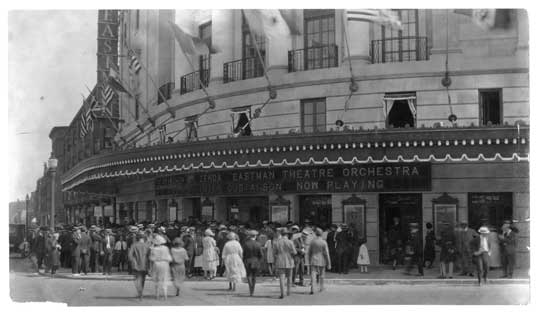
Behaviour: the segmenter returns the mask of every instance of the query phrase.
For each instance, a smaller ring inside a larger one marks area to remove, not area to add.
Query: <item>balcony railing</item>
[[[224,63],[223,74],[223,82],[225,83],[259,77],[264,76],[264,68],[258,57],[251,57]]]
[[[380,40],[373,40],[371,44],[371,55],[372,63],[386,63],[393,62],[414,61],[429,60],[429,51],[427,43],[427,37],[401,37],[399,38],[388,38]]]
[[[336,67],[338,66],[338,46],[334,44],[332,45],[313,47],[288,51],[288,71],[291,72],[302,71],[316,69]]]
[[[180,94],[185,94],[202,88],[202,84],[204,87],[208,87],[209,81],[209,76],[210,72],[209,69],[204,69],[202,70],[196,71],[185,75],[181,77],[181,83]]]
[[[159,88],[158,96],[157,100],[158,99],[157,103],[158,105],[171,98],[174,90],[174,82],[170,82],[163,85]]]

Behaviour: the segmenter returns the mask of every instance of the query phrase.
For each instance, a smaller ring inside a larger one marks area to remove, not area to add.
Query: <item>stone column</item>
[[[234,46],[236,41],[235,38],[240,36],[241,30],[235,28],[235,19],[240,11],[236,10],[218,9],[220,10],[212,10],[212,43],[220,52],[215,54],[211,55],[210,86],[217,84],[222,84],[223,80],[223,64],[234,60]]]

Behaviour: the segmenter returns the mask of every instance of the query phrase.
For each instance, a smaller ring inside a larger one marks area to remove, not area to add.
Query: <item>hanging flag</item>
[[[385,25],[398,30],[402,30],[402,24],[396,12],[388,9],[363,9],[359,10],[346,10],[347,18],[348,21],[358,21],[375,23]]]
[[[301,10],[297,9],[279,9],[279,11],[282,17],[286,23],[292,35],[300,35],[302,34],[301,29],[301,21],[300,14]]]
[[[114,95],[114,90],[108,85],[110,84],[106,84],[101,88],[102,99],[104,107],[106,107],[112,102]]]
[[[133,73],[134,72],[135,74],[139,74],[138,73],[141,69],[142,68],[140,63],[137,57],[134,53],[130,52],[130,60],[129,67]]]
[[[179,26],[171,22],[168,22],[171,28],[174,36],[180,47],[186,55],[207,55],[211,53],[217,53],[218,51],[215,47],[208,47],[207,43],[199,37],[193,36],[186,32]]]
[[[84,119],[86,122],[86,127],[87,131],[92,131],[93,129],[93,120],[94,116],[93,112],[93,108],[90,108],[86,111]]]
[[[293,32],[286,21],[278,9],[248,9],[246,10],[242,10],[249,26],[252,32],[258,35],[278,39],[283,39],[283,37],[290,36]],[[298,28],[293,26],[295,32],[299,32]]]
[[[485,30],[508,29],[512,27],[515,23],[516,17],[516,9],[455,9],[453,13],[469,16],[475,24]]]
[[[126,88],[122,82],[118,69],[112,65],[111,65],[109,69],[109,71],[108,84],[115,90],[119,92],[127,93],[130,97],[132,97],[132,93],[130,92],[128,88]]]
[[[88,131],[87,132],[86,120],[81,113],[80,122],[80,138],[84,138]]]

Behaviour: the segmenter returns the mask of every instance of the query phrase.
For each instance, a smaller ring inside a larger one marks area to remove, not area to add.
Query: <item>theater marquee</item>
[[[274,193],[278,194],[293,193],[315,193],[376,192],[401,191],[431,191],[431,163],[380,163],[382,164],[306,166],[287,168],[266,168],[247,170],[201,172],[163,177],[155,180],[155,196],[228,195],[259,194]]]

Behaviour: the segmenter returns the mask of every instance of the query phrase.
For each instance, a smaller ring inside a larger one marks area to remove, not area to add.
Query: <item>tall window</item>
[[[209,82],[210,66],[210,54],[207,55],[201,55],[199,58],[200,81],[207,87]],[[209,48],[212,47],[212,25],[211,21],[199,26],[199,36],[206,44]]]
[[[427,37],[424,36],[420,37],[418,23],[418,10],[414,9],[400,9],[398,10],[393,10],[397,15],[402,24],[402,29],[400,30],[386,26],[381,26],[380,33],[380,39],[372,41],[371,54],[373,64],[374,63],[397,62],[423,60],[427,60],[429,56],[427,45]]]
[[[257,52],[257,48],[258,48],[262,58],[265,62],[265,37],[255,34],[254,35],[255,43],[253,42],[249,26],[245,17],[242,12],[242,56],[243,62],[242,66],[243,70],[243,79],[258,77],[263,75],[263,65],[259,59]]]
[[[137,31],[138,30],[140,25],[140,10],[136,10],[135,15],[136,15],[135,18],[135,23],[136,21],[135,25]]]
[[[186,141],[191,142],[189,141],[194,141],[198,139],[198,131],[197,133],[198,125],[198,119],[197,121],[198,116],[196,115],[185,118],[186,132]]]
[[[326,131],[326,98],[321,98],[319,99],[314,99],[302,100],[301,105],[301,122],[302,132],[308,133],[313,132],[322,132]]]
[[[306,9],[304,12],[304,26],[305,34],[304,38],[305,56],[305,69],[311,69],[326,68],[334,65],[334,60],[336,56],[335,43],[335,10]]]
[[[479,90],[480,120],[480,125],[497,125],[502,123],[502,93],[501,89],[488,89],[484,90]]]

